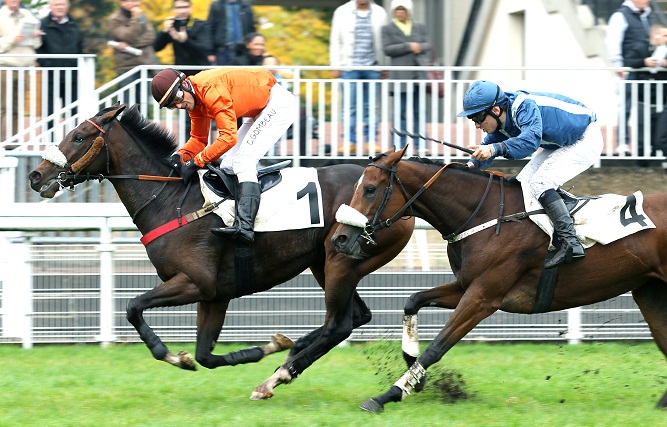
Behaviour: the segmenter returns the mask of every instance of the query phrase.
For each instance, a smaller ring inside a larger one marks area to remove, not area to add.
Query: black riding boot
[[[211,232],[216,235],[221,236],[227,236],[235,239],[239,237],[251,242],[254,241],[254,222],[259,208],[260,200],[260,184],[253,182],[241,182],[239,185],[236,200],[236,216],[233,225],[229,227],[217,228],[212,228]]]
[[[539,201],[544,208],[546,213],[552,222],[556,233],[561,241],[561,245],[558,251],[549,259],[545,263],[545,268],[551,268],[564,263],[569,263],[575,258],[580,258],[585,256],[584,248],[576,236],[576,232],[574,228],[573,221],[564,202],[555,190],[550,189],[546,191],[540,196]]]

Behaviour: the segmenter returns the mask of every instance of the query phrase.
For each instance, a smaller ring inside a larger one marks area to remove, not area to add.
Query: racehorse
[[[439,361],[445,354],[480,322],[498,310],[515,313],[532,313],[549,241],[549,237],[528,219],[505,222],[494,221],[507,213],[508,217],[525,212],[520,182],[455,163],[444,164],[422,159],[401,160],[406,149],[402,149],[378,155],[364,172],[348,208],[353,215],[336,215],[340,224],[333,237],[338,252],[354,256],[378,230],[400,224],[395,219],[407,213],[425,219],[448,240],[447,253],[456,280],[410,295],[404,307],[403,355],[409,369],[387,392],[363,403],[360,408],[373,412],[382,412],[385,403],[402,401],[411,390],[422,391],[428,367]],[[551,303],[543,311],[556,311],[599,302],[631,291],[659,349],[667,356],[667,193],[644,196],[644,212],[656,226],[605,245],[596,244],[586,250],[585,258],[560,266]],[[419,356],[416,313],[426,306],[453,309],[451,316],[437,336]],[[476,233],[465,233],[486,222],[497,223]],[[667,392],[658,402],[657,407],[667,407]]]
[[[196,366],[188,352],[171,353],[142,317],[146,309],[197,303],[197,334],[195,360],[202,366],[210,368],[258,361],[270,353],[292,347],[285,363],[253,391],[251,399],[267,399],[273,396],[275,387],[293,380],[315,361],[349,336],[352,330],[371,321],[371,312],[355,290],[362,278],[393,259],[409,241],[415,223],[406,222],[382,237],[384,248],[373,248],[354,259],[336,253],[330,242],[338,206],[351,199],[354,186],[364,168],[354,165],[339,165],[317,169],[322,195],[324,227],[276,232],[257,233],[252,249],[254,253],[254,287],[235,279],[235,244],[230,240],[214,236],[209,229],[221,226],[222,220],[216,215],[184,215],[189,212],[200,213],[204,200],[200,191],[188,191],[180,177],[170,176],[174,172],[164,160],[177,149],[177,141],[168,131],[144,118],[135,105],[122,114],[126,105],[117,105],[104,109],[69,132],[53,153],[45,158],[29,176],[31,188],[46,198],[52,198],[59,189],[93,179],[109,179],[140,232],[144,235],[167,224],[176,224],[171,231],[146,244],[147,254],[163,283],[129,301],[126,316],[156,359],[193,371]],[[267,290],[296,276],[308,268],[324,291],[326,314],[324,324],[293,343],[286,337],[277,334],[267,346],[249,348],[223,355],[212,354],[221,331],[230,299]]]

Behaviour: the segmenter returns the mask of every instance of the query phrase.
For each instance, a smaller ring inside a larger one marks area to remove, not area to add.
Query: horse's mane
[[[141,145],[146,153],[149,153],[159,159],[165,158],[171,155],[179,147],[175,136],[167,129],[154,122],[150,121],[142,115],[139,111],[138,105],[135,104],[123,112],[119,122],[128,132],[134,136],[136,141]],[[106,109],[97,114],[102,114]]]
[[[479,168],[470,168],[466,165],[462,163],[455,163],[449,163],[448,168],[449,170],[453,170],[452,169],[461,171],[475,175],[486,177],[488,178],[490,172],[478,169]],[[445,165],[444,161],[440,160],[436,160],[428,158],[418,157],[411,157],[403,160],[424,164],[440,166],[441,167]],[[520,185],[516,178],[517,177],[504,177],[505,181],[510,185]]]

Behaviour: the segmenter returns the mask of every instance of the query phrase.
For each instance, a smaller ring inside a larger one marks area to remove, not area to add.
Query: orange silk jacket
[[[263,110],[269,100],[271,88],[278,82],[269,70],[261,68],[250,68],[222,67],[217,69],[206,70],[189,77],[196,97],[196,104],[193,110],[189,112],[192,124],[190,137],[186,144],[178,151],[184,162],[192,158],[198,166],[204,167],[206,163],[216,160],[235,145],[238,141],[237,132],[237,117],[255,117]],[[211,119],[215,120],[219,134],[217,138],[211,145],[207,147]]]

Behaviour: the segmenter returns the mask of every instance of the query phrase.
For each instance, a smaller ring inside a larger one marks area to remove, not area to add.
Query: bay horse
[[[162,283],[145,293],[130,300],[127,306],[127,318],[156,359],[185,369],[194,370],[196,366],[188,352],[172,353],[144,320],[143,311],[153,308],[197,303],[197,329],[195,361],[208,369],[258,361],[268,354],[292,347],[286,360],[272,375],[252,392],[251,400],[268,399],[274,395],[274,387],[290,382],[318,359],[349,336],[352,330],[371,321],[371,312],[355,290],[361,279],[393,259],[409,241],[415,223],[407,222],[381,237],[383,248],[372,248],[353,259],[336,253],[331,242],[337,207],[351,199],[355,183],[364,167],[349,164],[318,168],[317,173],[321,188],[325,227],[275,232],[257,233],[254,243],[254,287],[235,280],[235,244],[230,240],[214,236],[209,229],[221,226],[222,220],[216,215],[204,215],[197,219],[185,213],[201,211],[204,200],[200,190],[188,191],[181,178],[170,176],[173,171],[164,160],[177,149],[177,141],[167,130],[143,117],[134,105],[117,118],[127,107],[119,104],[104,109],[79,125],[65,136],[54,155],[63,161],[44,160],[29,175],[30,187],[46,198],[52,198],[59,189],[91,179],[109,179],[143,237],[162,226],[180,221],[173,230],[146,244],[146,251]],[[281,335],[274,336],[270,344],[262,347],[256,346],[222,355],[212,354],[221,331],[230,299],[269,289],[298,275],[308,268],[324,291],[326,314],[323,325],[294,342]]]
[[[376,231],[400,225],[396,218],[406,213],[424,219],[448,240],[447,253],[456,280],[410,295],[404,308],[403,355],[409,369],[387,392],[363,403],[361,409],[381,413],[386,403],[402,401],[412,390],[419,391],[423,388],[427,369],[439,360],[480,322],[498,310],[515,313],[533,314],[539,276],[543,269],[549,238],[533,221],[526,219],[501,223],[497,234],[495,225],[457,240],[454,236],[459,236],[481,224],[498,219],[502,202],[507,216],[525,212],[520,182],[455,163],[445,164],[419,158],[400,161],[406,150],[402,149],[378,155],[362,174],[349,207],[349,221],[337,215],[340,224],[332,237],[338,252],[353,256],[364,247]],[[585,258],[560,266],[555,289],[550,305],[544,311],[556,311],[600,302],[630,291],[643,316],[660,351],[667,356],[667,193],[645,195],[643,209],[657,227],[636,233],[606,245],[596,244],[586,250]],[[441,331],[420,356],[417,329],[417,313],[423,307],[439,307],[454,310]],[[667,392],[658,402],[657,407],[667,407]]]

